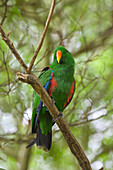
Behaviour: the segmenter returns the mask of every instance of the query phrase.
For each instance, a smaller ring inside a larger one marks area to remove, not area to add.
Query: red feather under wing
[[[73,96],[75,88],[75,80],[72,84],[70,91],[69,96],[67,100],[64,104],[64,108],[69,104]]]
[[[54,77],[53,72],[51,75],[52,77],[50,81],[50,85],[51,84],[48,90],[49,95],[51,96],[51,94],[54,90],[56,86],[57,88],[57,83],[54,79]]]

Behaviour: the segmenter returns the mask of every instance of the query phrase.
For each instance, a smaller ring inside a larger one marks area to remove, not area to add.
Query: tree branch
[[[4,14],[2,20],[0,24],[3,25],[4,22],[6,17],[7,9],[7,4],[8,0],[5,0],[4,6],[5,4],[5,9]]]
[[[28,70],[28,73],[30,73],[33,66],[36,58],[40,50],[44,40],[48,27],[52,16],[55,5],[56,0],[52,0],[52,2],[48,16],[45,26],[44,30],[38,45],[36,51],[35,51],[30,63]]]
[[[64,119],[65,118],[61,118],[56,121],[56,122],[64,136],[65,139],[71,151],[77,159],[79,163],[82,168],[82,169],[87,170],[91,170],[90,163],[81,147],[71,132],[68,125],[67,124]],[[30,84],[37,93],[46,106],[52,116],[54,120],[57,118],[60,113],[56,107],[54,103],[52,106],[52,102],[53,103],[51,98],[39,81],[36,77],[35,75],[17,73],[17,76],[19,80],[25,83],[26,83]]]
[[[10,39],[9,39],[7,34],[5,34],[4,29],[3,31],[1,24],[0,27],[0,32],[2,37],[5,42],[9,47],[12,52],[21,65],[25,70],[26,72],[28,68],[27,66],[24,62],[19,54],[15,48],[13,44]]]

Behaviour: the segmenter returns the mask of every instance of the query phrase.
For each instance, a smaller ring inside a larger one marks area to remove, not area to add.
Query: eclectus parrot
[[[62,112],[70,102],[73,96],[75,89],[74,71],[74,67],[75,63],[74,64],[74,59],[71,54],[68,50],[61,46],[60,46],[55,49],[53,62],[50,66],[43,69],[41,73],[38,77],[41,83],[54,101],[56,106],[60,112]],[[27,148],[31,146],[36,143],[39,148],[43,148],[45,151],[49,151],[51,147],[52,137],[52,126],[53,126],[55,122],[53,121],[52,117],[46,107],[41,100],[36,91],[34,91],[33,96],[32,115],[32,133],[37,133],[37,137],[25,148]]]

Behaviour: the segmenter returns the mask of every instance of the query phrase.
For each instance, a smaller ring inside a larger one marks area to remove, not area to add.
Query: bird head
[[[59,66],[63,65],[61,66],[65,65],[69,65],[68,66],[74,65],[74,59],[70,52],[65,48],[61,46],[60,46],[56,48],[55,47],[54,56],[54,62],[53,60],[54,64],[55,64],[55,63],[59,65]]]

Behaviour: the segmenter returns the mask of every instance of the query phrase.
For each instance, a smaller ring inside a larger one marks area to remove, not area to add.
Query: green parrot
[[[68,50],[61,46],[60,46],[55,49],[53,63],[48,67],[44,68],[38,78],[44,87],[55,103],[56,106],[60,112],[60,113],[64,112],[63,111],[70,102],[73,96],[75,89],[74,70],[74,66],[75,64],[74,59],[71,54]],[[46,107],[41,100],[35,90],[33,93],[32,116],[32,133],[36,133],[37,135],[35,139],[25,148],[27,148],[31,146],[36,143],[37,144],[38,148],[42,148],[46,151],[49,151],[51,147],[52,139],[52,127],[54,124],[56,120],[53,121],[52,117]],[[57,118],[59,118],[63,115],[62,115]]]

